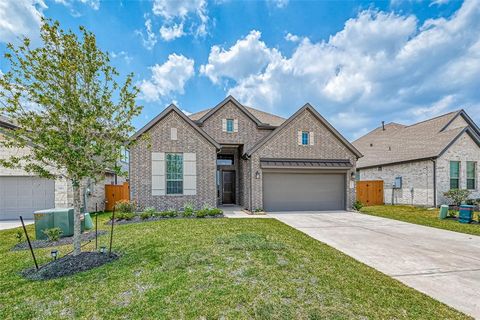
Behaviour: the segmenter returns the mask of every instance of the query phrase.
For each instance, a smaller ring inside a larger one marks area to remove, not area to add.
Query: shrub
[[[63,233],[63,232],[60,228],[56,227],[55,228],[45,229],[41,231],[47,236],[48,240],[54,242],[54,241],[58,241]]]
[[[215,208],[211,208],[213,209],[208,210],[208,215],[211,216],[217,216],[223,214],[223,211],[221,209]]]
[[[185,217],[189,217],[193,216],[194,212],[194,209],[193,204],[189,203],[187,203],[184,205],[183,216]]]
[[[17,230],[15,234],[15,238],[17,239],[18,243],[22,242],[23,238],[23,234],[24,235],[22,231],[21,230]]]
[[[144,220],[148,219],[154,216],[155,216],[155,212],[156,212],[155,208],[151,207],[147,207],[140,215],[141,219]]]
[[[132,212],[128,212],[130,213],[124,213],[123,216],[124,214],[124,219],[128,221],[132,220],[136,215]]]
[[[456,205],[456,206],[460,205],[466,201],[469,197],[471,192],[469,190],[465,189],[452,189],[444,193],[444,196],[448,199],[449,199],[452,205]]]
[[[363,204],[360,202],[362,201],[356,200],[353,205],[353,208],[358,211],[362,208],[363,208]]]
[[[120,212],[116,212],[115,215],[115,219],[118,221],[124,220],[125,219],[125,215],[127,214]],[[112,219],[113,215],[113,213],[111,217]]]
[[[205,218],[208,214],[209,210],[207,209],[201,209],[196,212],[196,217],[199,218]]]
[[[263,208],[257,208],[253,211],[256,213],[263,212],[264,211]]]
[[[135,211],[135,203],[128,200],[120,200],[115,203],[115,210],[121,213],[130,213]]]
[[[178,212],[177,211],[173,209],[168,209],[170,210],[163,211],[159,213],[160,216],[164,218],[172,218],[178,216]]]

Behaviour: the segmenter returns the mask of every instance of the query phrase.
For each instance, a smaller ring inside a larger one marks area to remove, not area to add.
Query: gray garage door
[[[305,173],[278,173],[268,172],[263,174],[263,195],[264,209],[268,211],[306,211],[329,210],[345,210],[345,174]]]
[[[0,220],[13,219],[18,219],[20,215],[27,219],[32,219],[34,211],[43,209],[54,208],[54,181],[37,177],[6,177],[0,176]]]

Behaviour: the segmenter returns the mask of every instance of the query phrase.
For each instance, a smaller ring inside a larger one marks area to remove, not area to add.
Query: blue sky
[[[246,105],[287,117],[308,101],[349,139],[353,139],[378,126],[382,120],[410,123],[461,108],[465,109],[478,123],[480,106],[480,2],[474,0],[465,2],[444,0],[430,1],[295,1],[291,0],[251,1],[216,0],[164,1],[30,0],[5,0],[0,2],[0,52],[5,52],[5,43],[15,41],[24,34],[37,41],[40,16],[59,20],[63,27],[76,30],[82,24],[95,33],[100,47],[111,54],[113,63],[123,75],[134,71],[136,83],[142,91],[138,101],[145,109],[134,123],[138,129],[172,102],[189,113],[214,106],[230,93]],[[9,70],[3,58],[0,62],[0,70]]]

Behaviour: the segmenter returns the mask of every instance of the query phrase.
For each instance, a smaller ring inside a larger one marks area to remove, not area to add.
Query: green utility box
[[[74,208],[58,208],[56,209],[49,209],[37,211],[34,213],[35,219],[35,225],[36,239],[41,240],[48,239],[42,231],[48,229],[57,227],[62,230],[62,237],[68,236],[72,236],[74,232]],[[81,225],[81,232],[83,232],[85,228],[85,220],[82,214]]]
[[[448,213],[449,206],[447,205],[441,205],[439,213],[439,218],[441,219],[445,219],[447,217]]]
[[[34,212],[35,230],[36,239],[38,240],[42,240],[47,239],[47,236],[41,231],[47,229],[54,228],[54,215],[52,211],[50,210],[40,210]]]
[[[85,228],[86,230],[90,230],[93,229],[93,221],[89,213],[85,213],[84,216],[84,222]]]

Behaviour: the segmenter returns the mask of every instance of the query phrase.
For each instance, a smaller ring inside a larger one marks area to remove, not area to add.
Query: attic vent
[[[370,147],[373,147],[373,145],[374,144],[370,143]]]
[[[390,147],[389,145],[388,150],[391,151],[391,146]]]

